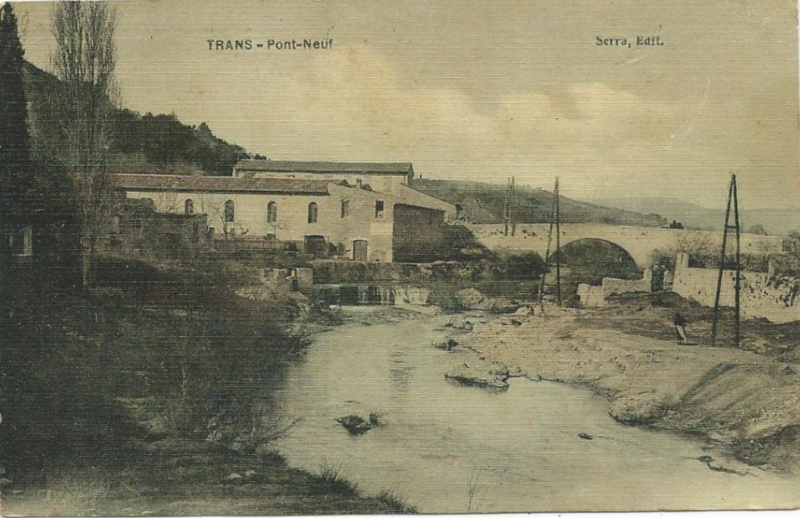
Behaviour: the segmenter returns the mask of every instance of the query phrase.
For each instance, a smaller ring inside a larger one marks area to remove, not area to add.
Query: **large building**
[[[295,178],[283,173],[279,175],[244,174],[237,165],[237,174],[232,177],[204,176],[148,175],[133,174],[113,176],[115,187],[129,199],[150,199],[158,212],[178,214],[206,213],[211,233],[217,238],[274,243],[290,243],[297,248],[325,254],[330,250],[335,250],[334,255],[358,261],[382,262],[435,260],[441,256],[446,212],[454,214],[455,208],[451,205],[404,187],[387,193],[373,188],[374,176],[339,178],[327,175]]]
[[[456,209],[454,205],[430,196],[413,189],[414,169],[412,163],[363,163],[308,161],[297,161],[248,159],[239,161],[234,168],[233,176],[238,177],[333,181],[338,182],[346,182],[350,185],[359,186],[379,192],[390,194],[407,204],[423,207],[436,208],[445,212],[445,217],[449,222],[456,218]]]
[[[410,186],[414,176],[414,171],[411,163],[353,163],[298,161],[268,160],[250,159],[239,161],[234,168],[233,176],[246,177],[341,181],[346,181],[351,184],[360,184],[368,185],[374,190],[384,192],[391,192],[400,186]]]

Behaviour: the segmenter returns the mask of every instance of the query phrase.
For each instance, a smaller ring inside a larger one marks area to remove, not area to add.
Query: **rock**
[[[238,473],[232,473],[222,479],[222,484],[240,484],[244,482],[242,475]]]
[[[497,364],[484,364],[477,367],[473,367],[465,363],[461,366],[456,368],[445,374],[445,378],[460,384],[474,386],[493,390],[504,391],[508,389],[509,385],[507,381],[509,376],[508,370],[504,366]]]
[[[666,413],[668,406],[651,393],[644,393],[620,398],[612,402],[609,412],[612,418],[624,424],[637,425],[650,424],[662,418]]]
[[[487,298],[476,289],[472,288],[457,291],[456,298],[460,306],[472,309],[481,309],[480,307]]]
[[[375,426],[379,426],[383,425],[382,417],[383,417],[380,413],[376,412],[370,412],[369,417],[369,421],[370,425]]]
[[[0,478],[0,487],[4,486],[8,486],[14,483],[13,482],[13,481],[7,478],[3,478]]]
[[[354,435],[359,435],[365,433],[371,429],[372,425],[361,417],[353,414],[336,419],[336,421],[348,430],[348,432]]]
[[[250,470],[245,471],[244,476],[247,477],[252,477],[258,474],[257,473],[255,470],[250,469]]]
[[[447,337],[444,341],[435,343],[434,347],[441,350],[449,351],[458,346],[459,342],[452,337]]]
[[[589,434],[585,433],[580,433],[579,432],[578,437],[585,440],[593,440],[593,436]]]

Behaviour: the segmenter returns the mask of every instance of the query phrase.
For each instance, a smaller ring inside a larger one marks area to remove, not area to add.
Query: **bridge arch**
[[[564,265],[570,268],[570,275],[576,275],[582,278],[582,282],[593,283],[599,282],[603,277],[636,278],[640,277],[640,268],[632,254],[622,246],[606,239],[590,237],[579,237],[560,244],[562,245],[553,255],[551,261],[559,260]]]

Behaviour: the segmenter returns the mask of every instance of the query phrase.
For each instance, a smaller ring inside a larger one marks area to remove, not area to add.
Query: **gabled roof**
[[[150,174],[117,174],[111,176],[115,188],[119,190],[195,192],[269,193],[302,195],[327,195],[329,181],[319,180],[303,180],[276,178],[255,178],[211,176],[164,175]]]
[[[313,161],[289,161],[248,159],[239,161],[234,168],[239,171],[283,172],[287,173],[296,172],[322,174],[328,173],[369,174],[394,175],[404,175],[413,174],[413,165],[407,162],[401,163],[357,163]]]

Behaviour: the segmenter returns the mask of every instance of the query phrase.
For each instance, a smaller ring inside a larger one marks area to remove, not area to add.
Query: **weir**
[[[427,305],[430,294],[428,289],[405,285],[385,285],[350,283],[341,284],[320,284],[312,286],[312,298],[331,305],[348,306],[393,306],[416,305]]]

